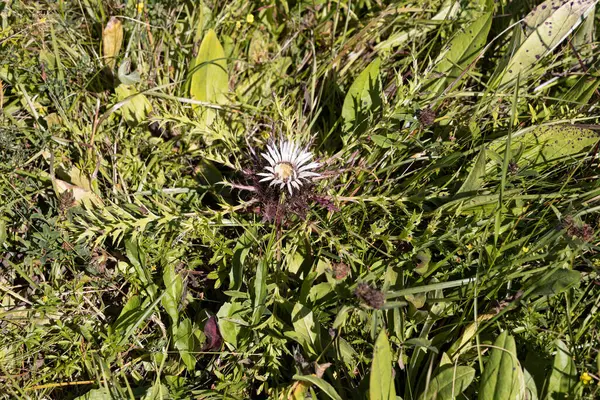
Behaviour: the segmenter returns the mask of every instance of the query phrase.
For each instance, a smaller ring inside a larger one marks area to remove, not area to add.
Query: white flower
[[[293,194],[293,189],[299,190],[304,183],[309,182],[314,178],[321,175],[311,171],[320,166],[318,162],[310,162],[313,156],[311,152],[304,149],[292,141],[283,141],[277,146],[274,142],[267,146],[267,152],[261,155],[271,164],[265,167],[266,172],[256,174],[265,177],[259,181],[264,182],[271,181],[270,186],[278,184],[281,190],[286,186],[290,194]]]

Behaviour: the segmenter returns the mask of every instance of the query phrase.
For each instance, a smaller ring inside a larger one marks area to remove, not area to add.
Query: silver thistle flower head
[[[269,165],[265,167],[266,172],[256,174],[263,177],[259,182],[266,182],[271,181],[270,186],[279,185],[280,190],[286,187],[291,195],[294,190],[300,190],[301,186],[306,183],[321,175],[313,171],[321,165],[316,162],[310,162],[313,156],[311,152],[300,146],[292,141],[284,140],[278,144],[272,143],[267,146],[267,151],[260,154],[268,161]]]

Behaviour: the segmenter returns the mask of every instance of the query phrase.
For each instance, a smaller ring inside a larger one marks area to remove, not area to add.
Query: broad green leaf
[[[529,36],[548,19],[557,8],[557,7],[561,2],[561,0],[546,0],[537,6],[533,8],[531,12],[524,17],[521,25],[523,26],[524,32],[526,36]],[[564,4],[564,0],[562,1]]]
[[[132,86],[122,84],[115,88],[115,93],[120,106],[118,109],[125,121],[132,126],[146,120],[147,116],[152,110],[152,105],[145,95],[140,93]]]
[[[241,331],[241,325],[235,322],[236,319],[240,319],[240,313],[243,307],[240,303],[231,303],[227,302],[222,305],[217,314],[218,320],[219,330],[225,342],[229,343],[236,349],[238,345],[238,337]]]
[[[370,400],[396,400],[396,395],[392,367],[393,360],[391,350],[385,329],[382,329],[375,343],[373,359],[370,377],[369,395]]]
[[[482,188],[483,183],[483,179],[485,175],[486,157],[485,148],[482,148],[467,178],[463,184],[460,188],[457,193],[476,191]]]
[[[456,368],[452,365],[446,365],[431,379],[426,393],[424,392],[419,396],[419,400],[449,400],[457,398],[471,383],[475,375],[475,371],[473,368],[466,366],[457,366]],[[479,398],[484,399],[485,397],[480,396]]]
[[[223,182],[223,176],[214,163],[207,159],[202,159],[198,164],[195,169],[197,176],[202,184],[209,185],[216,185],[221,182]]]
[[[486,12],[475,20],[452,39],[449,45],[449,50],[441,55],[441,57],[434,71],[438,73],[444,74],[446,78],[441,80],[436,91],[441,92],[448,84],[452,84],[470,65],[474,61],[486,44],[492,21],[492,12]]]
[[[559,269],[548,276],[538,277],[532,278],[533,286],[534,288],[530,295],[535,295],[550,296],[562,293],[571,287],[579,283],[581,279],[581,273],[575,270]]]
[[[193,354],[195,347],[195,343],[192,323],[189,318],[185,318],[180,323],[175,334],[175,345],[188,371],[194,371],[196,362],[196,360]]]
[[[575,33],[572,43],[575,48],[579,53],[581,55],[585,56],[589,55],[591,48],[589,45],[594,42],[595,24],[594,26],[595,16],[595,10],[596,6],[594,5],[583,22],[579,27]]]
[[[563,101],[570,103],[569,106],[574,107],[587,104],[600,85],[600,78],[597,74],[597,71],[594,69],[583,75],[578,79],[574,86],[569,89],[562,97]]]
[[[333,324],[333,328],[336,329],[336,330],[345,325],[347,320],[350,315],[350,311],[352,310],[352,306],[345,305],[340,308]]]
[[[241,288],[243,276],[243,269],[245,260],[257,238],[257,231],[253,228],[248,228],[241,236],[238,240],[233,250],[232,266],[229,274],[230,282],[229,289],[234,290],[238,290]]]
[[[121,48],[123,39],[123,29],[121,21],[115,17],[111,17],[103,31],[102,38],[104,62],[111,68],[115,67],[116,58]]]
[[[597,0],[565,1],[558,8],[554,7],[557,0],[548,0],[542,5],[537,7],[528,18],[530,25],[535,26],[515,53],[505,69],[500,84],[512,83],[520,73],[523,78],[532,68],[536,64],[547,54],[551,52],[560,44],[579,26],[581,22],[592,10]],[[550,7],[551,12],[547,13]]]
[[[293,376],[293,379],[297,381],[306,382],[314,385],[318,387],[325,394],[331,399],[336,400],[342,400],[341,398],[333,386],[323,379],[318,377],[314,375],[299,375],[297,374]]]
[[[148,389],[142,400],[165,400],[173,398],[169,395],[169,390],[167,386],[159,381],[157,381],[152,387]]]
[[[267,291],[267,284],[268,264],[264,259],[258,262],[254,283],[253,312],[253,324],[258,324],[262,315],[263,315],[265,307],[265,302]]]
[[[123,333],[128,330],[129,327],[133,325],[139,316],[141,312],[140,310],[141,306],[141,301],[139,295],[133,295],[127,302],[121,311],[118,317],[113,326],[116,333]]]
[[[548,378],[546,387],[547,387],[545,398],[547,400],[564,400],[574,398],[574,390],[578,380],[577,370],[573,359],[573,355],[564,342],[558,339],[555,342],[557,350],[552,367],[552,370]]]
[[[103,388],[93,389],[89,391],[83,395],[77,397],[73,400],[111,400],[113,397],[109,390],[105,388],[101,387]]]
[[[163,280],[165,287],[165,294],[161,301],[163,306],[167,312],[171,319],[173,328],[176,328],[179,322],[179,306],[182,300],[183,283],[182,278],[175,270],[173,263],[171,263],[165,267],[163,274]]]
[[[130,71],[131,66],[131,62],[128,60],[124,60],[120,65],[118,69],[118,73],[117,75],[119,82],[125,85],[133,85],[140,82],[141,78],[138,70]]]
[[[497,82],[499,78],[505,70],[507,66],[511,60],[513,56],[523,43],[525,39],[525,35],[522,28],[521,24],[517,24],[512,28],[511,39],[506,51],[501,58],[496,66],[492,75],[491,82]]]
[[[494,347],[490,350],[490,354],[480,381],[479,392],[480,398],[492,400],[521,400],[525,391],[525,387],[524,376],[517,358],[515,341],[513,337],[508,335],[508,331],[504,331],[499,336],[494,343]]]
[[[313,313],[309,308],[300,303],[296,303],[293,308],[292,313],[292,322],[294,330],[305,349],[315,354],[319,351],[319,326],[318,321],[315,321]]]
[[[460,355],[464,353],[470,349],[470,344],[477,332],[478,327],[485,321],[493,318],[496,314],[479,314],[477,317],[477,323],[474,322],[469,324],[465,329],[459,340],[455,341],[450,348],[447,353],[451,355],[453,361],[457,359]]]
[[[209,29],[205,35],[200,46],[193,68],[190,89],[190,94],[193,99],[209,103],[223,104],[227,102],[228,84],[229,79],[224,51],[213,29]],[[215,117],[215,110],[208,108],[204,108],[204,120],[207,125],[211,124]]]
[[[355,127],[360,132],[366,128],[366,121],[369,113],[381,106],[381,91],[379,77],[380,59],[376,58],[360,73],[349,89],[345,97],[342,109],[342,117],[344,121],[344,129],[348,131]]]
[[[582,153],[589,149],[599,141],[600,137],[596,132],[573,125],[555,125],[551,126],[542,126],[518,132],[512,135],[510,148],[514,154],[522,154],[517,161],[519,168],[550,164]],[[506,138],[501,138],[490,144],[487,149],[503,156],[506,146]],[[496,164],[494,161],[486,164],[486,173],[491,172]]]
[[[538,396],[537,389],[535,381],[533,377],[528,371],[528,370],[524,368],[523,370],[526,389],[526,393],[525,398],[527,400],[538,400]]]
[[[126,253],[128,258],[135,271],[138,278],[144,286],[144,288],[153,299],[156,295],[156,286],[152,282],[152,278],[145,264],[145,254],[138,244],[137,239],[128,239],[125,241]]]

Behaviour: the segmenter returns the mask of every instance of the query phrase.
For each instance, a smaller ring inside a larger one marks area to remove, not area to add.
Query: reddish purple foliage
[[[206,337],[206,341],[204,345],[202,350],[205,351],[219,350],[221,347],[223,341],[218,326],[216,317],[214,315],[209,317],[205,324],[204,329],[204,334]]]

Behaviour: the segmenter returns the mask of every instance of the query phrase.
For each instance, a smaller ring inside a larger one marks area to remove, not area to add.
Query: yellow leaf
[[[123,29],[121,21],[112,16],[104,29],[102,37],[103,43],[103,55],[106,63],[110,68],[114,68],[116,62],[116,58],[122,46],[123,34]]]
[[[99,206],[103,205],[102,200],[95,194],[92,191],[84,189],[78,186],[73,185],[59,179],[53,179],[53,185],[55,190],[59,195],[68,191],[71,191],[75,204],[79,204],[84,203],[93,204]]]

